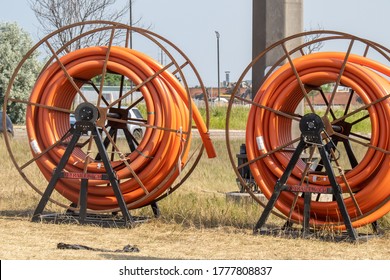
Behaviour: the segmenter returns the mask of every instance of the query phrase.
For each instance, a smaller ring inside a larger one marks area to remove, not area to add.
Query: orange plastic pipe
[[[184,145],[186,141],[191,142],[191,136],[179,131],[190,132],[189,122],[189,105],[193,113],[192,117],[199,131],[207,153],[209,157],[216,157],[215,151],[210,139],[208,131],[197,108],[188,97],[187,92],[173,75],[165,70],[140,88],[146,104],[148,114],[147,125],[169,129],[170,131],[154,128],[147,128],[144,136],[136,151],[125,157],[130,170],[122,160],[111,162],[119,180],[122,194],[129,209],[141,207],[150,203],[170,187],[187,161],[190,145]],[[29,106],[27,112],[26,125],[32,152],[36,156],[59,140],[67,131],[70,127],[68,114],[35,106]],[[77,92],[69,81],[59,63],[55,62],[42,72],[30,96],[32,102],[60,108],[70,109]],[[107,70],[127,77],[136,85],[140,84],[162,68],[158,63],[143,53],[120,47],[112,46],[107,63]],[[91,47],[72,52],[64,56],[60,60],[66,71],[71,77],[85,80],[89,80],[102,73],[108,47]],[[112,189],[106,181],[94,180],[89,180],[88,197],[87,204],[89,209],[102,210],[117,208],[117,202]],[[46,179],[50,181],[53,170],[57,165],[64,153],[66,147],[58,145],[35,161]],[[80,181],[61,179],[56,186],[56,190],[70,201],[77,203],[80,189]],[[75,148],[65,168],[66,172],[83,172],[86,155],[81,149]],[[88,163],[86,173],[105,173],[104,167],[98,162]],[[146,189],[146,192],[133,176],[131,170],[135,172]],[[79,88],[83,85],[78,83]]]
[[[344,199],[346,206],[354,227],[360,226],[374,222],[390,211],[390,171],[390,155],[369,147],[363,158],[355,168],[345,174],[347,181],[354,192],[354,196],[362,213],[358,213],[351,197]],[[265,110],[252,106],[249,114],[246,132],[246,143],[248,160],[252,160],[293,140],[291,133],[292,119],[279,116],[269,110]],[[390,91],[389,81],[380,74],[390,76],[390,69],[379,63],[361,56],[350,55],[341,79],[341,84],[351,88],[359,95],[365,104],[369,104],[388,95]],[[276,110],[293,114],[303,97],[300,87],[291,65],[287,63],[271,74],[256,94],[254,102],[264,105]],[[307,55],[292,61],[303,83],[318,86],[336,81],[345,58],[345,53],[324,52]],[[282,175],[293,153],[281,152],[276,152],[250,165],[251,170],[258,185],[267,198],[271,196],[276,182]],[[388,98],[368,108],[372,128],[370,144],[390,152],[390,102]],[[311,225],[331,225],[343,229],[342,218],[336,202],[320,202],[312,201],[311,208]],[[294,194],[283,191],[275,206],[288,217],[293,204]],[[300,183],[305,166],[304,162],[300,160],[293,170],[286,184],[295,185]],[[327,176],[309,175],[309,186],[330,186]],[[303,221],[303,199],[299,198],[297,204],[292,212],[292,220],[299,222]],[[344,192],[347,192],[345,183],[338,177],[338,181]],[[257,140],[262,138],[264,145],[259,147]]]

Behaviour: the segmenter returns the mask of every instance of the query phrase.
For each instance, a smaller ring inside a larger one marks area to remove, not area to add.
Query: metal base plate
[[[321,230],[315,230],[311,229],[307,232],[303,231],[303,229],[295,228],[282,228],[277,227],[273,228],[261,228],[254,232],[254,234],[271,236],[292,239],[302,238],[303,239],[315,239],[328,242],[340,242],[361,243],[366,242],[371,239],[383,237],[383,233],[361,234],[363,233],[357,234],[357,239],[355,240],[346,232],[341,232]]]
[[[65,213],[52,213],[42,214],[38,216],[37,222],[47,222],[57,224],[84,224],[94,225],[102,227],[114,228],[123,227],[129,228],[133,227],[138,224],[144,223],[152,219],[148,217],[140,217],[132,216],[133,220],[132,223],[126,222],[124,218],[120,215],[111,214],[87,214],[83,222],[80,221],[80,217],[78,213],[67,212]]]

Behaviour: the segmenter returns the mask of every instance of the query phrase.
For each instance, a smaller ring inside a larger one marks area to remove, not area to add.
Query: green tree
[[[121,82],[121,76],[116,74],[111,73],[107,73],[104,80],[104,85],[107,86],[120,86]],[[100,85],[102,77],[100,74],[99,76],[97,76],[92,79],[95,84]],[[123,85],[128,87],[130,86],[130,82],[129,80],[125,80]]]
[[[0,23],[0,105],[3,106],[5,93],[12,75],[15,69],[24,56],[33,45],[32,40],[29,34],[21,29],[16,23]],[[38,53],[34,53],[26,60],[19,72],[14,82],[10,93],[10,97],[17,99],[27,100],[38,75],[39,68]],[[25,114],[26,106],[21,103],[8,102],[7,107],[7,113],[10,117],[13,123],[23,123],[25,120]]]

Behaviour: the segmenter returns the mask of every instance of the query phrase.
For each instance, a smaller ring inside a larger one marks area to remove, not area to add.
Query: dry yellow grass
[[[132,229],[111,229],[92,226],[64,225],[40,223],[33,223],[25,219],[4,217],[0,217],[0,237],[2,249],[0,253],[0,259],[56,259],[89,259],[93,260],[112,259],[231,259],[280,259],[284,260],[297,259],[390,259],[389,236],[372,240],[366,243],[358,244],[325,242],[317,240],[289,239],[265,236],[253,236],[250,230],[245,230],[228,227],[222,227],[210,229],[196,229],[192,227],[184,227],[173,223],[167,224],[156,221],[152,221]],[[119,249],[128,244],[135,245],[140,249],[140,253],[112,253],[77,250],[60,250],[55,247],[60,242],[75,244],[82,244],[88,246],[113,250]]]
[[[69,224],[31,223],[30,218],[39,198],[26,184],[8,158],[4,143],[0,141],[0,153],[2,157],[0,164],[0,259],[157,259],[305,259],[390,259],[390,251],[389,214],[381,222],[382,227],[387,227],[387,231],[383,237],[370,240],[360,244],[326,242],[314,239],[291,239],[253,235],[251,229],[261,213],[261,208],[255,204],[243,205],[226,202],[224,192],[237,190],[235,177],[227,157],[223,139],[217,141],[218,158],[211,160],[203,157],[198,167],[184,185],[170,196],[159,203],[163,216],[131,229],[117,228],[103,228],[95,226],[84,226]],[[117,253],[65,250],[55,249],[58,242],[81,244],[96,248],[119,249],[128,244],[136,245],[140,249],[140,253]],[[136,214],[151,215],[150,208],[132,211]],[[64,211],[49,205],[48,210]],[[274,218],[271,222],[279,223],[278,219]]]

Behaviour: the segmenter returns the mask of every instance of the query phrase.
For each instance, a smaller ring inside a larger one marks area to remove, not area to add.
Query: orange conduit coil
[[[351,54],[348,59],[340,83],[354,90],[366,105],[380,99],[376,104],[369,106],[368,111],[371,124],[371,136],[370,145],[379,149],[368,148],[363,158],[359,164],[345,174],[348,183],[352,189],[361,213],[359,213],[351,197],[346,197],[344,201],[354,227],[358,227],[376,221],[390,211],[390,155],[390,102],[387,97],[390,91],[389,81],[382,77],[390,74],[390,69],[383,65],[367,58]],[[246,144],[248,160],[250,161],[293,140],[291,133],[292,120],[276,114],[270,110],[265,110],[252,105],[248,119],[246,133]],[[301,89],[290,63],[286,63],[269,76],[257,93],[254,99],[254,103],[267,106],[278,111],[294,114],[296,108],[303,98]],[[346,53],[330,52],[322,52],[303,56],[292,61],[303,84],[317,86],[336,82],[345,58]],[[291,152],[279,151],[254,162],[250,166],[251,171],[261,190],[268,199],[271,195],[276,182],[282,175],[291,157]],[[311,225],[323,226],[331,225],[344,229],[336,201],[325,202],[311,201]],[[289,192],[282,192],[275,206],[279,210],[288,218],[294,199],[294,194]],[[287,182],[288,185],[299,185],[306,164],[301,159],[293,170]],[[303,198],[299,198],[296,205],[291,214],[292,221],[303,222]],[[327,176],[316,176],[309,174],[309,186],[331,186]],[[335,172],[339,183],[345,193],[347,193],[346,185],[340,176]],[[261,146],[256,140],[262,139]]]
[[[167,190],[178,176],[181,168],[185,165],[188,157],[190,145],[185,145],[186,141],[191,141],[190,112],[188,106],[191,106],[194,121],[199,131],[209,157],[215,157],[215,152],[209,137],[208,131],[196,107],[188,98],[187,92],[175,77],[166,70],[139,88],[145,101],[148,114],[145,135],[135,151],[126,156],[125,160],[110,161],[119,181],[122,194],[129,209],[141,207],[149,204]],[[143,53],[131,49],[115,46],[110,47],[90,47],[72,52],[60,58],[61,63],[71,77],[87,81],[102,73],[108,49],[110,51],[107,63],[107,71],[116,73],[124,76],[131,80],[136,86],[152,76],[163,67]],[[26,125],[29,139],[34,157],[60,139],[70,129],[69,114],[36,106],[29,106],[26,117]],[[40,75],[30,97],[30,102],[60,108],[70,109],[77,92],[69,81],[59,63],[55,62]],[[89,180],[87,208],[95,210],[117,209],[118,205],[113,191],[107,181]],[[50,180],[54,169],[63,155],[66,147],[58,145],[35,161],[46,179]],[[56,190],[63,196],[74,203],[78,201],[81,181],[61,179],[56,186]],[[68,172],[83,172],[86,153],[79,148],[75,148],[64,170]],[[93,161],[87,165],[86,173],[104,173],[104,166],[99,162]],[[80,88],[82,83],[76,82]],[[137,173],[137,179],[132,175]],[[141,181],[145,191],[139,182]]]

